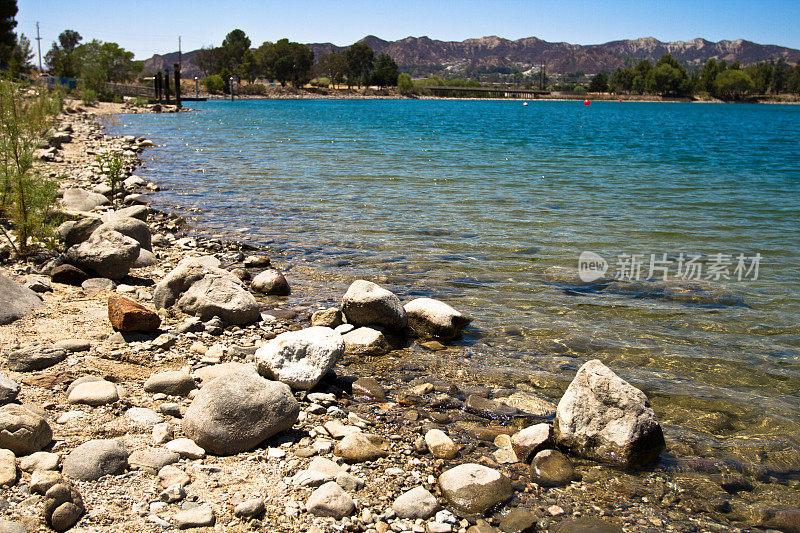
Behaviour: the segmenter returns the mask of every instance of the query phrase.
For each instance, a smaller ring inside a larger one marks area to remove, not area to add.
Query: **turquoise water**
[[[565,385],[583,361],[597,356],[649,394],[672,442],[746,461],[767,462],[776,470],[795,473],[800,465],[797,429],[800,418],[800,230],[800,106],[595,102],[591,106],[570,102],[466,101],[320,100],[270,101],[196,102],[197,113],[123,116],[115,132],[147,136],[163,146],[146,153],[146,166],[138,172],[163,186],[155,201],[191,213],[205,231],[230,234],[270,246],[296,286],[291,302],[334,302],[355,276],[375,278],[405,299],[424,294],[444,299],[476,317],[462,342],[466,364],[524,379],[534,376]],[[651,253],[671,261],[672,277],[680,255],[698,254],[707,269],[716,254],[731,254],[730,280],[709,281],[713,297],[670,298],[661,290],[602,287],[587,291],[568,287],[548,266],[577,267],[579,253],[590,250],[607,259],[613,272],[619,254],[643,254],[645,278]],[[758,279],[737,280],[734,270],[740,253],[750,266],[755,253],[761,256]],[[300,278],[312,269],[328,276],[328,283]],[[747,438],[746,450],[735,444]]]

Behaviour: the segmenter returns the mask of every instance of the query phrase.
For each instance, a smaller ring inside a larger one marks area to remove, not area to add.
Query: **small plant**
[[[80,91],[82,101],[84,105],[89,106],[93,106],[97,105],[98,101],[98,96],[96,90],[85,88]]]
[[[3,80],[0,84],[0,230],[18,256],[25,257],[31,253],[30,239],[35,237],[44,242],[52,233],[51,210],[55,202],[56,183],[40,175],[34,167],[34,152],[37,144],[53,123],[53,117],[60,109],[60,99],[52,97],[44,91],[31,91],[26,97],[20,84]],[[16,241],[2,224],[9,221],[16,234]]]
[[[218,75],[212,75],[206,77],[203,81],[203,83],[209,93],[222,93],[225,89],[226,83],[222,76]]]
[[[111,189],[112,202],[114,198],[116,194],[118,185],[121,179],[124,163],[122,157],[117,153],[106,152],[95,157],[100,167],[100,172],[107,175],[108,182]]]

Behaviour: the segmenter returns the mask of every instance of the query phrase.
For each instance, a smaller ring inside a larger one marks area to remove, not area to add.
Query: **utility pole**
[[[41,49],[41,42],[40,44],[41,38],[39,32],[39,23],[38,20],[36,24],[37,32],[37,38],[36,36],[38,50],[39,66],[39,70],[41,75],[42,70]]]
[[[178,41],[179,39],[178,62],[179,68],[182,68],[181,53],[181,36],[179,36]]]

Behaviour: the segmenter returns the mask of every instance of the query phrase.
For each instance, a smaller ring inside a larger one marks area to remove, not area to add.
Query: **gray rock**
[[[156,308],[166,308],[176,305],[183,312],[196,316],[205,321],[217,316],[229,324],[244,324],[260,320],[260,312],[258,304],[253,296],[242,287],[242,282],[233,274],[214,265],[219,263],[213,258],[189,258],[183,260],[163,279],[156,286],[153,297]]]
[[[574,470],[569,460],[561,453],[556,450],[544,450],[537,453],[534,457],[530,467],[530,473],[533,481],[545,487],[550,487],[566,485],[574,478]]]
[[[20,392],[20,385],[5,375],[0,373],[0,406],[14,401]]]
[[[172,465],[167,465],[160,470],[157,477],[158,477],[161,487],[166,488],[176,484],[185,487],[191,483],[191,479],[184,471],[177,467]]]
[[[7,359],[8,367],[12,370],[18,372],[28,372],[45,369],[62,361],[68,356],[65,350],[56,348],[51,345],[39,344],[20,349],[9,353]]]
[[[110,292],[115,290],[117,285],[113,280],[106,278],[91,278],[86,280],[81,283],[82,289],[86,292],[93,292],[106,291]]]
[[[58,341],[53,344],[56,349],[62,349],[70,353],[88,351],[91,347],[91,342],[86,339],[75,338],[71,339],[66,339]]]
[[[153,252],[145,249],[140,249],[139,255],[131,268],[145,268],[151,266],[157,265],[159,261]]]
[[[332,517],[338,520],[348,516],[352,515],[355,510],[355,504],[352,498],[335,482],[328,482],[315,490],[308,499],[306,506],[306,510],[310,513],[316,516],[327,517]]]
[[[337,308],[329,308],[324,310],[320,310],[313,313],[311,317],[311,322],[312,326],[320,326],[334,328],[342,324],[342,320],[343,316],[341,310]]]
[[[503,403],[485,398],[476,394],[470,394],[467,398],[465,405],[466,410],[483,417],[495,419],[501,419],[513,417],[521,413],[519,410]]]
[[[203,527],[209,527],[214,525],[216,520],[214,511],[210,506],[205,505],[181,511],[174,516],[174,524],[177,529],[182,530]]]
[[[16,522],[0,519],[0,533],[27,533],[26,529],[23,525]]]
[[[82,497],[76,488],[70,484],[66,483],[61,483],[53,486],[45,492],[44,509],[44,514],[46,522],[51,528],[57,531],[64,531],[72,527],[77,521],[84,511],[84,507]]]
[[[17,482],[17,476],[16,455],[10,450],[4,449],[0,449],[0,486],[11,487]]]
[[[501,519],[499,527],[503,533],[534,533],[537,529],[536,525],[539,519],[536,514],[523,507],[517,507]]]
[[[530,457],[534,455],[548,445],[553,443],[552,430],[552,426],[548,423],[542,423],[527,427],[511,436],[511,445],[520,461],[527,462]]]
[[[32,472],[36,470],[57,470],[60,462],[60,457],[58,454],[41,451],[34,453],[22,458],[20,461],[20,469],[27,472]]]
[[[341,336],[329,328],[316,326],[302,330],[282,333],[257,350],[255,356],[258,373],[270,379],[275,379],[297,389],[308,390],[314,387],[325,374],[333,367],[344,351],[344,342]]]
[[[191,390],[195,389],[196,385],[194,379],[187,373],[180,371],[165,371],[150,376],[144,384],[144,391],[151,393],[160,393],[177,396],[187,396]]]
[[[41,299],[36,293],[0,274],[0,325],[8,324],[28,315],[34,311],[44,306]]]
[[[271,268],[260,273],[254,278],[251,284],[251,289],[256,292],[269,295],[288,296],[291,291],[288,282],[282,273],[278,269]]]
[[[458,454],[458,447],[450,437],[441,430],[437,429],[430,429],[424,436],[425,442],[432,455],[438,458],[447,460],[452,459]]]
[[[263,499],[259,498],[247,500],[237,505],[234,509],[234,515],[238,517],[256,517],[262,515],[265,511],[265,505]]]
[[[404,493],[397,498],[392,505],[392,508],[396,513],[398,517],[406,519],[427,519],[435,514],[439,507],[438,501],[435,496],[422,486],[419,486]]]
[[[144,205],[137,205],[133,206],[127,207],[114,211],[110,211],[102,215],[102,221],[107,222],[122,218],[134,218],[146,222],[147,218],[150,213],[150,208]]]
[[[415,335],[424,338],[432,338],[444,340],[450,340],[459,336],[461,332],[471,321],[471,317],[456,310],[446,303],[430,298],[416,298],[404,306],[408,319],[408,326]]]
[[[511,482],[505,475],[498,471],[485,466],[474,463],[466,463],[447,470],[439,476],[438,483],[444,497],[458,510],[467,514],[482,513],[495,506],[509,499],[513,493]]]
[[[64,459],[62,469],[63,474],[72,479],[84,481],[94,481],[105,475],[118,475],[123,473],[128,465],[128,450],[120,441],[111,439],[95,439],[82,444],[76,448]]]
[[[155,474],[165,466],[178,462],[180,459],[180,455],[164,447],[151,447],[134,451],[128,458],[128,463],[131,468],[135,468],[142,469]]]
[[[391,351],[392,347],[386,337],[382,332],[372,328],[366,327],[359,327],[343,335],[342,337],[345,343],[345,353],[349,355],[360,356],[377,356],[384,355]]]
[[[166,443],[165,447],[170,450],[173,451],[183,458],[187,458],[192,460],[201,459],[206,456],[205,450],[199,446],[193,441],[187,438],[178,438]]]
[[[225,375],[210,381],[200,390],[185,413],[183,424],[185,434],[208,452],[220,455],[230,455],[251,449],[270,437],[291,427],[297,419],[300,407],[287,385],[267,380],[253,373],[241,372]]]
[[[81,383],[72,390],[68,397],[69,404],[86,404],[92,406],[98,406],[113,403],[119,400],[119,394],[116,385],[110,382],[102,380]]]
[[[118,280],[126,276],[139,255],[140,245],[136,240],[114,231],[106,231],[101,233],[96,232],[86,241],[67,250],[66,257],[68,262],[80,268],[96,272],[99,276],[109,278],[113,280]]]
[[[165,444],[174,439],[174,426],[168,422],[161,422],[163,423],[158,423],[153,426],[152,434],[153,438],[153,443],[158,445],[161,444]]]
[[[228,374],[240,372],[248,372],[257,375],[254,365],[235,362],[230,362],[228,363],[215,364],[200,368],[194,372],[195,376],[201,379],[203,384],[207,383],[216,378]]]
[[[17,456],[29,455],[40,450],[52,441],[52,431],[46,420],[38,414],[19,405],[13,404],[8,404],[0,407],[0,448],[10,449]]]
[[[32,277],[25,285],[25,287],[32,291],[37,293],[41,293],[52,292],[51,280],[49,278],[39,277]]]
[[[35,494],[45,494],[49,489],[55,485],[66,482],[60,472],[52,470],[36,470],[32,472],[29,484],[30,491]]]
[[[356,326],[366,326],[373,325],[384,326],[393,330],[403,330],[407,324],[407,318],[405,310],[396,295],[372,282],[361,280],[357,280],[351,284],[343,298],[342,311],[348,322]]]
[[[138,176],[131,176],[123,181],[123,186],[126,191],[131,191],[138,188],[145,187],[147,183],[144,179]]]
[[[88,217],[75,221],[68,221],[61,224],[56,231],[59,238],[67,249],[73,246],[81,243],[87,240],[91,235],[102,223],[100,219],[93,217]]]
[[[336,483],[340,486],[345,490],[349,492],[354,492],[361,489],[365,486],[365,481],[360,478],[353,475],[347,472],[339,472],[335,478]]]
[[[182,500],[186,497],[186,492],[180,484],[175,484],[163,490],[159,495],[160,500],[167,503],[174,503]]]
[[[134,424],[150,428],[163,421],[163,417],[148,408],[136,407],[132,407],[126,411],[125,416],[133,422]]]
[[[598,360],[590,360],[580,368],[558,405],[555,431],[557,443],[578,455],[603,462],[608,462],[627,468],[641,468],[656,460],[665,447],[663,432],[644,393],[620,378]]]
[[[69,188],[64,191],[63,197],[61,202],[64,208],[68,210],[88,212],[99,206],[106,205],[110,203],[108,198],[101,194],[81,189],[73,188]]]
[[[73,265],[67,264],[62,264],[55,267],[50,271],[51,281],[55,283],[59,283],[76,286],[81,286],[90,276],[83,270]]]
[[[349,432],[334,446],[334,454],[340,457],[349,464],[375,460],[389,455],[385,445],[380,442],[381,438],[374,435],[368,435],[358,432]]]
[[[135,218],[117,217],[113,217],[108,220],[96,228],[92,234],[95,235],[102,234],[109,231],[114,231],[131,238],[137,241],[142,249],[152,251],[151,236],[150,229],[146,222]]]

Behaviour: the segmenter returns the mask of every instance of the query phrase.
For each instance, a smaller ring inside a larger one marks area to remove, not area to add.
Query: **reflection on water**
[[[201,112],[176,115],[130,115],[114,128],[121,133],[149,136],[163,147],[148,152],[142,174],[163,185],[160,204],[196,208],[200,226],[210,232],[233,234],[269,246],[294,277],[307,276],[291,298],[315,304],[335,302],[355,276],[376,279],[405,298],[432,294],[477,317],[461,344],[467,364],[504,372],[523,384],[543,379],[556,395],[584,360],[598,357],[649,394],[674,450],[744,463],[768,464],[772,472],[796,472],[800,461],[797,428],[800,421],[800,299],[797,285],[800,250],[800,157],[795,144],[800,135],[800,107],[685,104],[537,102],[523,108],[519,102],[396,101],[219,101],[196,104]],[[578,255],[588,249],[612,261],[620,254],[700,254],[705,260],[717,253],[763,257],[759,279],[697,288],[609,286],[589,291],[553,277],[552,267],[576,268]]]

